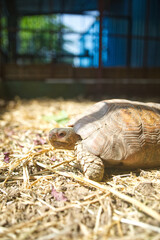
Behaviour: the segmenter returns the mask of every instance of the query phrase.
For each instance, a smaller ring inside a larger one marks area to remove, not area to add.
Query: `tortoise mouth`
[[[53,147],[57,148],[58,149],[64,149],[73,150],[75,145],[74,143],[74,145],[70,143],[70,145],[68,142],[54,141],[55,142],[52,141],[51,143]]]

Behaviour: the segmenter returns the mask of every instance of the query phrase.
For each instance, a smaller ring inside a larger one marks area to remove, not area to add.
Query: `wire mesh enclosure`
[[[110,6],[103,16],[102,44],[102,62],[103,66],[117,66],[146,67],[160,66],[160,19],[159,14],[160,6],[160,2],[156,0],[150,1],[143,0],[141,1],[134,0],[132,1],[114,1],[110,2]],[[98,56],[97,56],[99,45],[99,21],[98,18],[88,30],[81,38],[81,45],[83,50],[80,51],[86,52],[86,49],[90,54],[90,58],[88,62],[83,58],[80,65],[85,66],[90,65],[94,66],[98,66]]]
[[[63,6],[52,4],[52,1],[34,1],[32,10],[30,1],[24,1],[24,6],[21,1],[16,0],[11,2],[7,0],[1,0],[1,39],[0,44],[1,54],[4,62],[12,62],[20,64],[41,63],[63,63],[78,67],[98,67],[101,57],[102,67],[116,67],[120,66],[127,67],[156,67],[160,66],[160,19],[159,15],[160,9],[160,0],[119,0],[107,1],[103,7],[102,30],[100,37],[100,24],[99,11],[94,11],[98,6],[98,1],[90,1],[85,8],[93,11],[82,11],[84,1],[79,6],[75,5],[71,6],[64,4]],[[100,50],[100,40],[102,44]]]

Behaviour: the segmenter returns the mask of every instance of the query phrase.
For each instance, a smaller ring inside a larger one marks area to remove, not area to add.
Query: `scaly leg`
[[[86,148],[84,147],[82,142],[78,142],[75,149],[76,151],[77,156],[77,160],[80,161],[81,168],[85,175],[87,177],[92,180],[97,181],[101,181],[103,177],[104,173],[104,165],[102,160],[98,157],[88,152]]]

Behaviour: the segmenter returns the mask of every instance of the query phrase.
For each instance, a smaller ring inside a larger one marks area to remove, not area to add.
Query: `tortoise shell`
[[[109,100],[98,102],[88,109],[84,114],[73,120],[70,124],[76,133],[81,136],[83,143],[89,152],[97,156],[98,156],[106,162],[112,165],[121,162],[125,165],[128,166],[140,167],[146,165],[146,167],[160,165],[160,104],[156,103],[145,103],[119,99]]]

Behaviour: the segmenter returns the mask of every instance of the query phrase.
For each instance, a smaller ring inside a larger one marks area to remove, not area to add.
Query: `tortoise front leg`
[[[77,160],[80,161],[81,168],[87,178],[88,178],[95,181],[101,181],[103,177],[104,173],[104,165],[102,160],[98,157],[88,152],[86,148],[84,147],[82,142],[78,142],[80,143],[77,143],[76,148]]]

